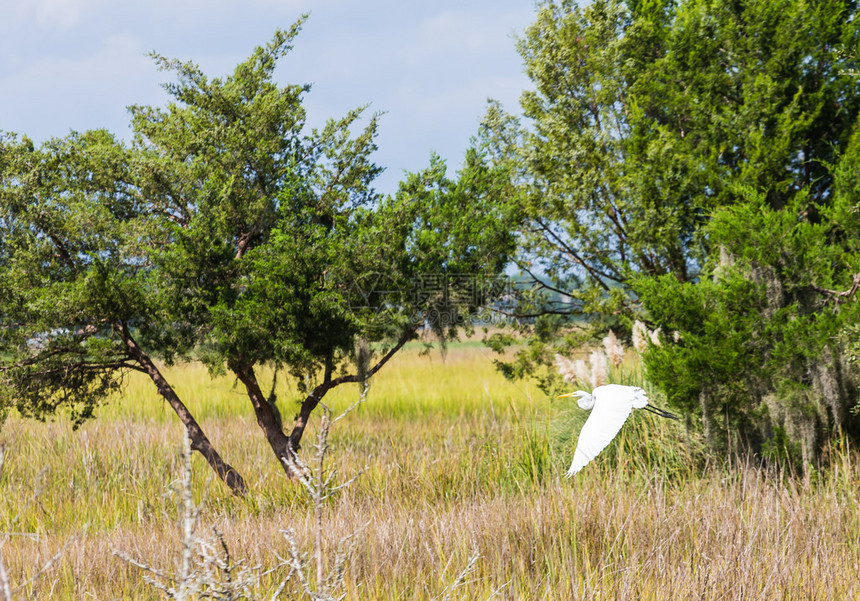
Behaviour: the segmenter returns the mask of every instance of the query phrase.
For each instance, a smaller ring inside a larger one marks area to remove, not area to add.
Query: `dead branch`
[[[860,273],[853,274],[852,285],[848,290],[842,291],[831,290],[812,284],[813,289],[832,298],[835,304],[838,304],[851,301],[854,297],[860,287]]]

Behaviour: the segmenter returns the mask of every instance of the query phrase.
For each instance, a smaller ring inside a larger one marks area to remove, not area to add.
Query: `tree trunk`
[[[319,385],[306,397],[301,406],[300,411],[289,438],[290,447],[295,451],[299,450],[302,437],[308,423],[311,414],[317,406],[329,389],[341,383],[339,378],[334,382],[327,380]]]
[[[223,460],[193,416],[147,354],[143,352],[128,332],[126,328],[122,326],[122,337],[128,347],[130,357],[136,361],[150,377],[156,386],[159,393],[168,403],[175,412],[185,427],[187,435],[191,444],[191,449],[200,453],[215,472],[236,496],[244,496],[247,492],[245,481],[237,471]]]
[[[343,383],[361,383],[372,376],[416,334],[417,324],[404,333],[398,341],[379,361],[375,366],[362,375],[344,375],[331,379],[334,366],[329,358],[326,362],[325,375],[322,383],[315,387],[302,403],[291,434],[287,438],[257,380],[252,365],[229,364],[229,368],[245,386],[252,404],[258,424],[264,432],[271,448],[289,477],[294,477],[292,466],[292,457],[298,452],[303,434],[307,426],[311,414],[329,390]]]
[[[272,408],[262,391],[258,383],[252,365],[230,365],[230,369],[245,386],[253,407],[257,422],[263,431],[270,446],[282,467],[289,477],[294,477],[289,463],[292,458],[292,449],[289,438],[285,435]]]
[[[403,333],[398,341],[372,368],[362,375],[344,375],[331,380],[332,367],[327,365],[324,381],[320,384],[306,397],[301,406],[300,411],[289,438],[290,447],[294,452],[299,450],[301,439],[306,428],[311,414],[328,391],[341,384],[348,383],[360,383],[366,381],[376,373],[414,336],[419,324],[415,324]]]

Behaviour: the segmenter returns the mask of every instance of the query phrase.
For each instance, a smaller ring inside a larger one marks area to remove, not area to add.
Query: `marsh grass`
[[[542,395],[532,387],[504,382],[479,347],[452,345],[446,356],[420,357],[416,346],[401,355],[374,379],[367,402],[330,432],[331,455],[342,475],[368,468],[344,493],[323,506],[324,544],[332,546],[365,522],[343,577],[347,599],[499,598],[504,599],[851,599],[860,597],[855,565],[860,565],[860,465],[855,451],[835,442],[827,466],[807,481],[737,460],[730,463],[705,462],[682,425],[637,411],[614,443],[572,481],[563,478],[584,411]],[[135,570],[111,555],[112,546],[160,566],[171,565],[179,511],[170,485],[181,471],[181,428],[145,382],[131,379],[123,399],[101,409],[98,417],[74,433],[66,419],[42,424],[10,417],[0,434],[7,450],[0,486],[0,530],[30,533],[7,541],[3,554],[13,582],[26,582],[44,562],[71,541],[53,570],[19,593],[21,599],[157,599]],[[312,548],[315,535],[314,508],[298,485],[287,482],[257,428],[245,399],[227,377],[211,378],[201,365],[185,365],[168,370],[223,456],[244,473],[252,493],[239,501],[214,484],[198,527],[221,532],[233,555],[265,570],[276,565],[285,550],[281,530],[292,529],[298,546]],[[204,461],[193,458],[194,498],[200,500],[208,472]],[[359,389],[351,387],[328,399],[337,413],[358,397]],[[32,498],[35,476],[46,467],[39,502],[22,509],[18,500]],[[284,386],[278,396],[287,417],[296,392]],[[272,590],[284,574],[272,573],[260,590]],[[449,586],[472,561],[472,569],[454,591]],[[635,364],[612,378],[630,377]]]

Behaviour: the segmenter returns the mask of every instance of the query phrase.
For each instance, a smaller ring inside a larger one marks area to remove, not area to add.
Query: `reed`
[[[606,451],[572,481],[563,477],[584,412],[571,403],[547,399],[531,386],[504,381],[478,346],[454,344],[445,356],[420,357],[418,346],[407,350],[374,379],[366,402],[331,429],[330,456],[343,478],[366,469],[352,485],[317,509],[299,484],[287,481],[258,430],[246,401],[228,377],[213,377],[196,364],[168,368],[171,376],[224,456],[244,473],[252,493],[238,500],[214,482],[199,518],[200,532],[220,532],[233,555],[263,573],[289,554],[281,531],[290,530],[298,549],[314,548],[318,518],[325,526],[320,544],[330,549],[358,529],[354,549],[343,572],[343,589],[349,599],[592,599],[859,598],[855,567],[860,561],[860,464],[857,453],[843,442],[832,445],[828,466],[806,481],[740,461],[708,463],[681,425],[637,412]],[[60,550],[64,550],[51,569],[17,593],[19,599],[157,599],[158,591],[144,584],[139,570],[111,554],[117,548],[154,566],[174,567],[182,505],[172,484],[182,473],[182,430],[145,381],[130,378],[123,398],[101,409],[98,418],[74,432],[66,419],[40,423],[9,417],[0,434],[7,451],[0,482],[0,531],[29,534],[8,537],[2,550],[11,583],[25,583]],[[195,456],[191,466],[192,493],[199,504],[209,475],[205,463]],[[359,388],[350,388],[329,399],[336,414],[359,397]],[[638,372],[629,355],[620,366],[610,368],[610,379],[633,379]],[[275,571],[257,581],[258,593],[274,590],[286,574]],[[295,392],[283,384],[278,394],[287,409]],[[22,505],[39,488],[38,502]]]

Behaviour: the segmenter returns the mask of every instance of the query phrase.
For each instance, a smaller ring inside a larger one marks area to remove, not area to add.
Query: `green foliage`
[[[318,129],[307,128],[303,99],[310,86],[276,84],[273,72],[302,28],[304,17],[286,31],[280,31],[224,78],[210,78],[195,64],[152,55],[160,69],[176,75],[176,82],[163,86],[173,99],[165,107],[131,106],[134,144],[124,146],[104,131],[73,135],[35,148],[27,138],[0,137],[0,363],[1,409],[13,404],[25,415],[44,416],[65,405],[82,419],[115,390],[127,370],[152,370],[151,357],[170,363],[192,357],[202,358],[213,372],[229,370],[253,379],[253,367],[268,363],[295,377],[303,395],[341,375],[364,378],[372,361],[409,339],[423,323],[448,336],[469,322],[491,295],[475,285],[475,278],[495,277],[503,270],[514,244],[510,219],[492,201],[513,189],[503,169],[490,163],[484,141],[476,140],[456,178],[448,177],[444,162],[434,157],[426,170],[408,176],[394,197],[382,198],[371,185],[382,169],[372,161],[379,118],[358,108]],[[443,296],[422,295],[416,285],[424,277],[446,280]]]
[[[49,141],[37,150],[30,140],[7,136],[2,142],[3,170],[0,174],[0,289],[0,408],[16,407],[22,414],[41,417],[63,405],[69,407],[76,424],[92,414],[93,408],[107,395],[117,390],[124,372],[133,367],[112,329],[113,322],[147,314],[150,309],[134,283],[141,273],[132,250],[139,223],[122,179],[127,173],[127,151],[105,131],[94,131]]]
[[[657,275],[669,273],[683,281],[694,279],[710,245],[699,233],[711,209],[736,203],[738,183],[768,192],[770,205],[780,207],[805,186],[815,203],[827,197],[834,181],[825,163],[835,161],[860,108],[856,79],[846,72],[853,59],[841,50],[860,44],[854,2],[832,1],[811,5],[793,0],[742,3],[701,1],[624,3],[619,1],[599,0],[581,9],[572,2],[545,2],[518,45],[535,88],[523,94],[522,106],[530,127],[520,131],[516,120],[491,107],[485,124],[495,136],[499,160],[514,164],[524,191],[521,265],[546,276],[544,286],[562,288],[573,300],[565,310],[576,315],[630,308],[628,280],[640,274]]]
[[[492,104],[484,123],[494,140],[494,160],[509,165],[523,198],[518,265],[532,277],[532,288],[520,296],[518,309],[532,338],[503,370],[511,378],[532,374],[549,387],[550,355],[568,346],[563,337],[577,330],[569,319],[529,321],[537,315],[587,317],[595,330],[625,332],[638,315],[681,335],[648,355],[649,377],[666,389],[672,404],[689,411],[694,422],[701,420],[713,447],[760,447],[781,427],[809,459],[831,431],[856,431],[846,412],[855,402],[853,380],[842,353],[860,348],[853,324],[854,300],[824,291],[850,291],[857,267],[857,125],[860,103],[855,54],[860,41],[857,3],[846,0],[754,2],[719,0],[642,1],[598,0],[581,7],[569,0],[541,2],[535,21],[518,42],[533,88],[521,97],[525,126]],[[546,325],[555,323],[557,336],[547,342]]]
[[[359,108],[340,120],[330,120],[323,129],[306,133],[302,96],[310,87],[297,85],[278,86],[271,80],[278,60],[288,52],[303,20],[286,32],[278,31],[269,45],[259,48],[226,79],[209,79],[195,65],[154,56],[161,68],[176,72],[179,82],[165,87],[177,101],[166,108],[132,107],[144,188],[157,191],[152,209],[170,218],[161,223],[164,239],[148,253],[154,265],[149,282],[173,328],[142,329],[150,343],[170,358],[194,353],[202,344],[207,360],[216,371],[226,364],[251,365],[267,361],[290,365],[295,375],[313,374],[327,357],[347,351],[358,329],[350,320],[344,298],[334,292],[340,283],[327,273],[333,269],[338,277],[347,278],[370,268],[365,261],[339,271],[346,240],[365,223],[353,217],[362,207],[378,201],[370,183],[381,170],[370,161],[377,124],[375,115],[356,136],[350,133],[364,113]]]
[[[679,332],[679,339],[666,337],[664,347],[651,348],[645,359],[649,377],[667,391],[676,403],[701,417],[712,446],[756,447],[771,459],[805,464],[813,460],[833,434],[860,435],[857,411],[858,373],[855,365],[858,347],[857,324],[860,312],[855,293],[860,282],[860,223],[857,218],[860,139],[857,125],[837,162],[827,164],[833,183],[826,198],[813,202],[814,192],[805,188],[782,208],[770,207],[771,195],[741,188],[746,202],[714,212],[706,231],[714,247],[705,278],[693,285],[668,278],[636,282],[645,308],[666,330]],[[748,297],[737,294],[745,288]]]
[[[787,207],[775,210],[768,206],[767,195],[749,193],[749,202],[717,211],[705,231],[719,249],[708,266],[709,276],[696,283],[683,283],[670,276],[640,279],[636,285],[643,304],[658,325],[678,336],[664,336],[662,345],[650,348],[644,357],[649,379],[666,391],[674,404],[701,418],[707,438],[712,447],[734,450],[749,448],[764,451],[765,456],[805,463],[813,460],[832,433],[860,435],[860,421],[849,411],[857,399],[857,372],[848,365],[840,333],[860,318],[860,308],[855,302],[841,303],[825,290],[849,288],[860,262],[860,256],[840,243],[843,225],[827,220],[812,222],[807,218],[808,196],[800,193]]]
[[[371,162],[378,122],[375,115],[354,135],[364,111],[357,108],[342,119],[329,121],[324,128],[305,133],[301,98],[307,86],[279,87],[272,82],[272,69],[297,34],[301,22],[288,32],[279,32],[268,46],[260,48],[228,78],[208,80],[195,65],[156,57],[163,68],[177,72],[180,82],[166,87],[178,102],[164,109],[132,108],[142,161],[153,170],[147,173],[147,188],[164,190],[162,212],[176,217],[164,244],[154,247],[152,282],[175,326],[167,338],[162,327],[147,336],[168,356],[189,354],[202,346],[211,368],[249,366],[269,362],[286,367],[299,380],[351,369],[359,340],[387,342],[401,339],[428,310],[426,298],[416,302],[413,285],[422,274],[499,273],[505,263],[510,234],[484,200],[509,181],[488,170],[478,149],[471,150],[458,180],[447,179],[444,163],[434,158],[426,171],[408,177],[395,198],[381,198],[371,185],[381,169]]]
[[[845,250],[845,255],[860,256],[860,125],[855,130],[842,158],[833,168],[838,186],[835,191],[834,202],[826,208],[826,216],[834,223],[840,224],[836,231],[839,243]],[[841,332],[843,340],[846,344],[846,355],[849,362],[856,365],[860,356],[860,323],[847,323]],[[854,290],[856,295],[856,287],[860,285],[860,276],[855,275]],[[857,275],[860,271],[856,264],[852,265]],[[860,400],[855,408],[860,407]],[[852,295],[849,299],[857,297]]]
[[[444,161],[432,155],[429,167],[419,173],[411,174],[401,184],[397,194],[389,203],[399,214],[396,218],[406,230],[402,270],[415,294],[409,304],[418,304],[412,309],[423,313],[426,325],[443,338],[453,335],[459,327],[471,328],[471,318],[480,314],[485,306],[500,294],[498,278],[503,272],[516,245],[514,231],[517,218],[516,199],[517,190],[513,187],[505,166],[492,164],[489,158],[485,139],[475,139],[466,154],[463,165],[455,180],[448,177]],[[440,277],[445,278],[445,287],[439,287],[433,280]]]

